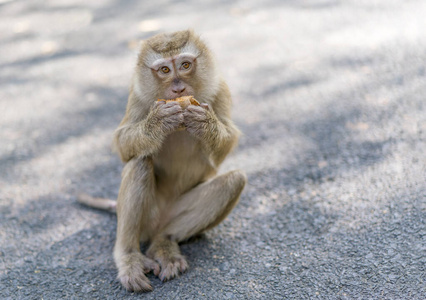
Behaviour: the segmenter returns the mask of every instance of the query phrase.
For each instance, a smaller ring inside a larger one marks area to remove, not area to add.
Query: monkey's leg
[[[150,213],[153,208],[155,181],[153,170],[152,161],[145,158],[134,158],[125,165],[122,175],[122,179],[117,202],[117,232],[116,241],[114,249],[114,257],[116,265],[118,269],[118,278],[125,288],[132,291],[150,291],[152,288],[148,279],[144,274],[152,270],[157,276],[159,273],[159,267],[157,263],[143,255],[140,250],[140,239],[143,229],[147,230],[151,215]]]
[[[246,175],[240,171],[232,171],[223,175],[214,178],[197,186],[185,194],[173,204],[166,219],[166,223],[158,235],[154,238],[150,247],[148,250],[147,255],[160,263],[161,268],[160,279],[169,279],[178,275],[179,271],[184,272],[187,268],[187,263],[184,257],[180,254],[178,242],[185,240],[196,234],[212,228],[219,224],[231,211],[237,202],[246,182]]]
[[[182,196],[175,204],[171,212],[170,223],[162,230],[163,234],[178,242],[183,241],[193,236],[216,226],[225,219],[237,203],[240,195],[246,183],[246,175],[241,171],[235,170],[213,178],[197,186]]]

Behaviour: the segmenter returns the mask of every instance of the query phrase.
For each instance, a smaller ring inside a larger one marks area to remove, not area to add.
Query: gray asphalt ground
[[[421,0],[403,1],[335,1],[331,0],[245,1],[36,1],[12,1],[0,0],[0,299],[421,299],[425,299],[426,107],[426,2]],[[115,215],[83,207],[76,203],[76,194],[82,191],[98,196],[116,198],[122,165],[110,148],[113,133],[124,113],[138,41],[159,32],[193,27],[210,45],[234,96],[234,120],[243,132],[239,147],[224,163],[222,171],[239,168],[247,172],[249,181],[239,204],[225,222],[203,236],[181,245],[190,265],[189,271],[175,280],[163,283],[153,275],[148,275],[155,289],[152,293],[140,295],[126,292],[117,281],[112,255],[116,224]]]

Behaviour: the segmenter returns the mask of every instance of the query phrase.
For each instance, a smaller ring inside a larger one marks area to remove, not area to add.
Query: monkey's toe
[[[185,272],[188,268],[188,264],[185,258],[181,255],[177,256],[169,259],[168,262],[164,262],[161,266],[161,271],[159,275],[160,280],[165,281],[167,281],[176,277],[181,273]]]
[[[160,267],[158,263],[151,259],[147,257],[145,257],[143,262],[144,272],[144,273],[148,273],[151,271],[153,271],[154,274],[157,275],[160,273]]]
[[[148,292],[153,290],[153,289],[147,277],[143,274],[142,273],[142,276],[129,275],[131,274],[127,275],[123,275],[118,277],[118,278],[123,286],[124,286],[126,290],[136,292]]]

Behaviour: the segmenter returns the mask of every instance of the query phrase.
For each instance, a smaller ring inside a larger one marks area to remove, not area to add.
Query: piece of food
[[[159,99],[156,101],[165,101],[166,103],[168,102],[175,101],[179,103],[182,108],[183,109],[187,108],[189,105],[193,105],[200,106],[200,103],[192,96],[185,96],[177,98],[168,100],[163,99]]]

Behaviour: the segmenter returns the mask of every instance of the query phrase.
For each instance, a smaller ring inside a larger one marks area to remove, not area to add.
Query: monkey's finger
[[[207,110],[210,110],[210,108],[209,104],[205,103],[202,103],[201,106],[202,107]]]
[[[190,117],[194,116],[192,117],[201,116],[206,116],[206,114],[204,110],[204,109],[200,110],[187,110],[183,112],[183,113],[185,117],[185,115]]]
[[[165,107],[169,108],[170,107],[178,107],[182,109],[182,108],[178,102],[172,101],[173,102],[169,102],[165,104]]]
[[[159,107],[158,106],[166,104],[166,101],[162,100],[163,101],[156,101],[155,106],[155,107]]]
[[[208,105],[203,103],[202,105],[201,103],[202,106],[198,106],[192,105],[188,106],[186,111],[193,112],[195,112],[204,113],[206,108],[204,108],[203,105],[207,105],[208,107]]]
[[[165,111],[165,112],[170,114],[179,113],[183,112],[182,107],[179,105],[174,103],[170,104],[171,103],[166,103],[165,105],[161,107],[161,110]]]
[[[182,114],[182,110],[180,106],[166,107],[165,105],[161,107],[160,107],[157,115],[161,118],[165,118],[176,115]]]
[[[207,121],[207,117],[205,113],[201,113],[197,111],[191,112],[193,111],[187,111],[183,113],[184,119],[186,123],[189,123],[194,121],[199,122],[205,122]]]
[[[170,123],[173,124],[178,123],[182,123],[184,121],[184,117],[182,113],[175,113],[177,114],[173,114],[169,116],[167,116],[166,123]]]

